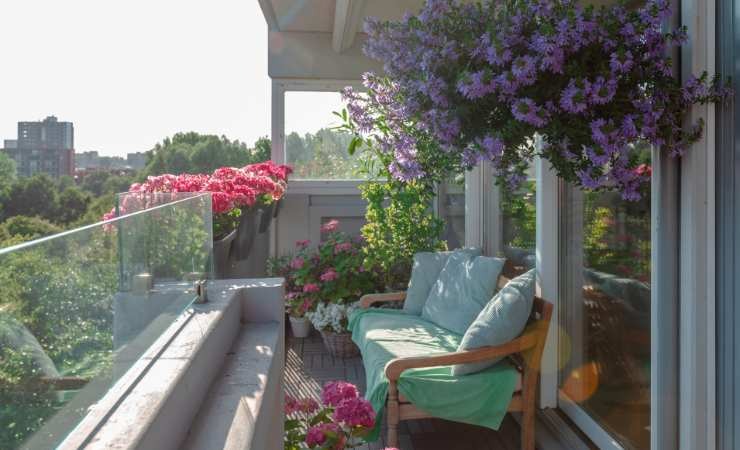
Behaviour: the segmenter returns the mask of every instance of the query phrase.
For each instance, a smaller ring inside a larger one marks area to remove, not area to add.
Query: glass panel
[[[464,175],[460,175],[440,186],[438,192],[438,211],[439,217],[445,221],[443,234],[442,238],[447,242],[448,250],[465,247],[465,179]]]
[[[624,202],[618,193],[595,193],[566,189],[561,242],[565,243],[561,267],[565,269],[560,321],[564,332],[560,340],[560,393],[579,406],[599,425],[627,448],[649,448],[650,432],[650,278],[651,236],[650,193],[648,188],[639,202]],[[649,164],[650,150],[646,148],[639,157]]]
[[[53,448],[60,444],[87,413],[89,407],[99,402],[112,387],[194,300],[193,279],[211,277],[212,233],[210,196],[201,194],[48,238],[0,250],[0,284],[3,294],[0,298],[0,448]]]
[[[339,92],[285,92],[285,149],[286,163],[293,166],[294,174],[290,177],[294,180],[329,179],[357,179],[360,162],[358,156],[350,156],[347,150],[352,137],[348,132],[332,129],[341,123],[333,113],[344,108]]]
[[[500,219],[502,239],[500,247],[503,251],[506,261],[503,272],[506,277],[513,278],[535,267],[536,229],[536,178],[533,163],[527,173],[527,179],[515,191],[504,185],[499,186],[500,198]]]

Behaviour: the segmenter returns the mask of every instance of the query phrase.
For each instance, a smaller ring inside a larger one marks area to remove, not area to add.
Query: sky
[[[34,121],[54,114],[61,121],[72,121],[75,127],[75,147],[77,152],[95,150],[104,155],[124,155],[129,152],[148,150],[165,137],[183,130],[222,135],[251,144],[258,138],[270,135],[270,80],[267,74],[267,27],[257,0],[0,0],[0,7],[0,114],[0,139],[16,139],[18,121]],[[285,129],[302,133],[315,130],[330,121],[315,112],[336,110],[339,106],[337,95],[315,96],[296,96],[294,110],[287,114]]]

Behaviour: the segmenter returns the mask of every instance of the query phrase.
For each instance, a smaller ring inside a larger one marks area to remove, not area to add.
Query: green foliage
[[[506,186],[500,186],[502,194],[501,209],[502,217],[504,221],[504,244],[508,246],[526,249],[534,249],[536,245],[536,222],[535,181],[528,181],[523,183],[520,188],[513,191]]]
[[[360,159],[347,152],[347,148],[355,141],[353,135],[344,130],[328,129],[319,129],[315,134],[307,133],[303,136],[293,132],[286,136],[285,144],[287,160],[294,170],[293,177],[297,179],[356,179],[360,175],[362,167]],[[355,143],[353,148],[359,144]]]
[[[446,249],[446,243],[440,239],[445,223],[433,214],[430,207],[435,196],[434,190],[429,186],[421,182],[402,183],[394,180],[383,182],[368,182],[360,186],[362,197],[367,201],[366,222],[361,231],[366,243],[363,248],[366,268],[378,268],[383,275],[386,287],[401,284],[408,279],[414,254],[423,251],[437,251]]]
[[[223,136],[205,135],[193,132],[175,134],[172,138],[165,138],[162,143],[158,143],[150,153],[149,161],[143,172],[144,176],[157,175],[168,173],[178,174],[183,173],[210,173],[220,167],[239,167],[269,159],[270,150],[270,141],[266,138],[259,138],[254,148],[250,148],[245,144],[238,141],[232,141]]]
[[[19,179],[10,188],[7,199],[3,206],[3,217],[5,218],[20,215],[41,217],[55,222],[58,206],[58,196],[56,188],[56,184],[52,178],[45,174],[37,174],[32,177]]]
[[[10,185],[16,178],[16,166],[14,161],[4,152],[0,151],[0,190]]]
[[[31,240],[46,236],[62,232],[61,228],[46,220],[38,217],[14,216],[0,224],[0,245],[14,237],[26,240]]]
[[[89,194],[84,192],[76,187],[73,186],[66,189],[59,195],[58,212],[56,220],[59,223],[67,225],[77,221],[86,213],[88,206],[91,202],[91,198]]]

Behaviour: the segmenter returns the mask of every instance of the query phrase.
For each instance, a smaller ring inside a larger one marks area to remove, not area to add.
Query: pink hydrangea
[[[324,282],[329,282],[337,279],[339,275],[338,274],[335,270],[334,268],[330,268],[321,275],[320,276],[320,280]]]
[[[305,262],[303,258],[299,257],[295,257],[292,261],[291,260],[290,267],[295,270],[298,270],[302,268]]]
[[[305,248],[309,246],[311,241],[309,240],[298,240],[300,241],[296,241],[296,247],[301,248]]]
[[[340,426],[335,423],[322,423],[309,428],[304,442],[310,447],[320,446],[324,444],[330,436],[326,435],[329,433],[333,434],[341,439],[341,442],[345,440],[341,438],[343,434]],[[337,448],[343,448],[342,446]]]
[[[359,393],[355,385],[342,381],[333,381],[325,384],[322,393],[322,402],[328,406],[337,406],[344,400],[351,399],[359,397]]]
[[[328,233],[336,231],[338,229],[339,221],[335,219],[333,219],[328,222],[322,225],[320,229],[320,231],[324,233]]]
[[[376,414],[371,405],[367,400],[358,397],[345,399],[336,406],[333,416],[334,420],[345,424],[350,427],[362,427],[369,428],[374,426]]]
[[[309,283],[305,285],[304,284],[303,291],[305,293],[315,293],[319,291],[320,289],[318,285],[314,283]]]
[[[339,253],[347,251],[349,251],[353,248],[353,244],[350,242],[344,242],[336,244],[334,249],[335,253]]]

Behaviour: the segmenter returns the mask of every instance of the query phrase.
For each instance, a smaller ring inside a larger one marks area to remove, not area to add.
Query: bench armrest
[[[360,298],[360,309],[366,309],[374,304],[378,303],[394,301],[404,301],[406,297],[406,291],[401,292],[383,293],[369,294],[365,295]]]
[[[490,346],[478,348],[470,350],[438,354],[431,356],[410,357],[396,358],[388,362],[385,367],[385,373],[387,378],[391,381],[397,381],[406,369],[442,366],[457,364],[480,362],[484,361],[516,354],[535,347],[537,342],[537,334],[533,332],[528,332],[513,340],[498,346]]]

